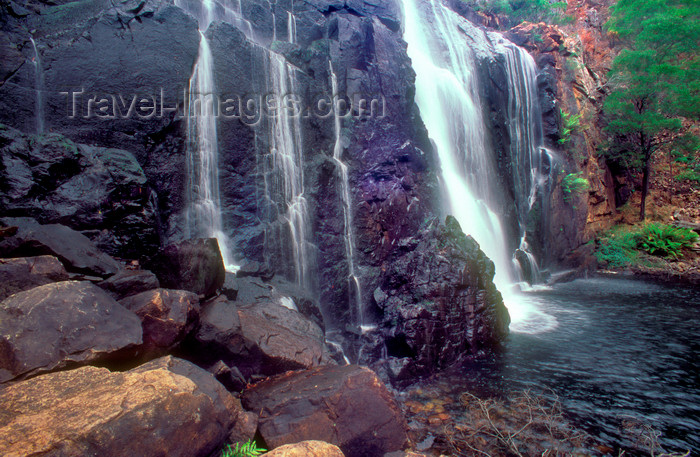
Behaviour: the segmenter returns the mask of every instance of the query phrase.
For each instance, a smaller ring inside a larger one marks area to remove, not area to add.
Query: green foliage
[[[571,138],[571,134],[580,126],[581,114],[573,115],[564,111],[560,107],[560,115],[562,122],[562,126],[558,143],[563,145],[569,142]]]
[[[692,230],[656,223],[649,223],[638,229],[627,230],[619,227],[600,236],[597,242],[595,255],[598,261],[614,268],[625,267],[644,263],[642,253],[673,259],[677,259],[682,256],[682,250],[691,246],[698,241],[699,235]]]
[[[614,230],[601,237],[599,241],[595,255],[598,261],[614,268],[630,266],[636,262],[639,255],[637,249],[637,241],[634,233],[620,230]]]
[[[638,248],[652,255],[676,258],[682,256],[681,249],[692,246],[698,239],[698,234],[691,230],[662,224],[653,223],[649,223],[642,228],[635,236]]]
[[[590,189],[590,184],[588,180],[582,176],[583,172],[582,171],[577,173],[570,173],[564,176],[562,180],[561,186],[565,201],[568,202],[575,196],[587,191]]]
[[[572,18],[565,14],[567,4],[565,1],[553,2],[546,0],[464,0],[478,10],[494,14],[502,15],[506,16],[516,24],[523,21],[536,22],[544,22],[558,24],[571,22]]]
[[[624,48],[614,60],[609,76],[610,95],[605,99],[604,110],[608,123],[606,129],[610,136],[607,149],[603,152],[607,158],[623,166],[644,171],[644,184],[649,182],[649,165],[652,155],[675,136],[667,134],[681,129],[681,117],[700,118],[700,10],[697,6],[697,0],[619,0],[612,8],[611,18],[607,25],[609,31],[620,39]],[[642,202],[644,202],[648,189],[645,185],[642,191]],[[644,218],[644,203],[640,213]]]
[[[237,443],[234,445],[227,445],[226,449],[223,450],[221,457],[255,457],[259,456],[263,453],[267,452],[267,450],[262,448],[258,448],[257,444],[254,440],[250,440],[243,444]]]

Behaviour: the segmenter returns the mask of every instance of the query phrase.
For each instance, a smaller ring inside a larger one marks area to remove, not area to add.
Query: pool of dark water
[[[658,434],[658,443],[668,451],[690,451],[692,455],[700,455],[700,290],[684,287],[672,287],[630,280],[608,278],[580,280],[507,298],[518,302],[520,320],[512,325],[512,330],[502,352],[491,361],[467,367],[449,375],[455,383],[455,391],[462,389],[475,391],[483,395],[495,395],[528,389],[546,396],[558,397],[568,417],[603,443],[616,448],[630,449],[644,447],[639,438]]]

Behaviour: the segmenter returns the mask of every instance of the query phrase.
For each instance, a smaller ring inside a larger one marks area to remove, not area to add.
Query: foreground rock
[[[133,456],[183,456],[207,456],[222,444],[241,411],[240,405],[211,375],[186,361],[170,357],[165,357],[124,373],[113,373],[104,368],[85,367],[70,371],[48,374],[12,385],[0,391],[0,455],[17,457],[43,455],[68,456],[98,455],[102,457]]]
[[[148,267],[153,271],[158,278],[162,287],[187,290],[206,297],[212,297],[225,282],[225,269],[222,256],[216,238],[187,240],[168,246],[159,251],[148,263]]]
[[[65,281],[46,285],[15,294],[0,303],[0,382],[31,376],[76,364],[104,362],[111,360],[118,360],[130,354],[129,350],[142,343],[141,322],[135,314],[120,305],[99,288],[87,282]]]
[[[338,445],[347,457],[363,457],[382,456],[386,453],[401,449],[407,439],[405,421],[394,399],[376,375],[367,368],[352,365],[342,366],[327,366],[301,372],[290,372],[256,384],[243,392],[243,403],[247,410],[260,412],[259,432],[267,444],[273,449],[286,444],[307,440],[319,440]]]
[[[0,222],[6,226],[17,226],[18,230],[15,236],[0,241],[0,255],[4,257],[18,257],[27,256],[50,255],[57,257],[69,272],[81,273],[95,276],[108,277],[116,273],[121,269],[121,265],[111,257],[98,249],[96,245],[84,235],[61,224],[40,225],[36,220],[29,218],[2,218]]]
[[[388,363],[383,362],[392,381],[430,373],[471,357],[479,356],[497,344],[508,332],[509,316],[500,294],[493,283],[494,266],[472,238],[463,233],[457,221],[452,217],[448,217],[445,224],[438,224],[436,219],[415,237],[401,241],[404,254],[394,259],[385,272],[382,283],[374,292],[374,300],[384,313],[375,347],[368,346],[365,351],[366,362],[387,359],[381,355],[385,347],[389,356]]]
[[[337,446],[321,441],[309,440],[298,443],[281,446],[265,454],[267,457],[344,457],[343,452]]]
[[[296,311],[271,302],[259,302],[244,306],[240,306],[229,301],[222,296],[203,307],[192,353],[206,364],[213,364],[222,359],[227,365],[237,367],[245,377],[249,377],[254,374],[273,375],[289,370],[315,367],[322,363],[324,353],[323,333],[319,327]]]
[[[122,270],[109,278],[96,284],[117,300],[143,292],[159,288],[160,284],[156,276],[151,272],[147,270]]]
[[[163,353],[172,348],[178,343],[195,327],[199,314],[199,300],[196,294],[185,291],[161,289],[156,289],[125,298],[119,302],[126,308],[134,312],[142,321],[144,352],[149,353]]]
[[[0,259],[0,301],[15,293],[53,282],[68,280],[68,274],[62,264],[57,258],[50,256],[38,256],[36,257],[5,259]]]

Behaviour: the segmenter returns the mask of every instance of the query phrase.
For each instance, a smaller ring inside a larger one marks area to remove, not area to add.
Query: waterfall
[[[274,206],[279,207],[278,211],[287,229],[277,237],[273,232],[266,236],[279,239],[270,241],[281,243],[280,248],[281,252],[290,252],[293,265],[293,274],[298,285],[305,288],[310,288],[312,279],[309,274],[311,257],[308,236],[309,230],[307,201],[304,195],[303,152],[300,120],[301,114],[298,103],[295,70],[291,64],[287,63],[283,56],[268,50],[264,50],[268,57],[268,92],[273,97],[267,101],[269,107],[272,100],[273,113],[269,117],[268,131],[270,146],[269,168],[265,174],[265,191],[267,200]]]
[[[296,18],[292,12],[288,12],[288,39],[289,43],[295,44],[296,42]]]
[[[486,147],[485,126],[482,116],[473,56],[459,32],[461,18],[436,0],[425,0],[426,11],[419,11],[415,0],[404,0],[404,38],[408,45],[408,53],[416,73],[416,90],[415,99],[429,134],[435,145],[440,162],[442,179],[447,199],[446,210],[457,218],[464,232],[471,235],[495,264],[496,270],[494,281],[499,290],[505,294],[510,290],[513,281],[510,276],[510,256],[507,252],[506,236],[495,208],[498,192],[493,183],[497,174],[492,152]]]
[[[510,159],[512,164],[515,201],[520,225],[520,243],[513,259],[521,281],[539,282],[539,266],[529,247],[527,227],[534,205],[540,200],[540,214],[544,211],[542,204],[547,195],[551,182],[550,175],[552,155],[543,145],[542,120],[537,97],[537,87],[536,83],[537,71],[534,59],[524,50],[510,43],[497,42],[498,51],[505,56],[506,69],[509,82],[508,117],[508,126],[510,141]]]
[[[35,75],[35,90],[36,94],[35,107],[35,111],[36,133],[41,135],[44,131],[44,104],[43,100],[44,80],[44,75],[40,55],[37,48],[35,40],[30,35],[30,40],[32,44],[34,53],[34,59],[32,59]]]
[[[366,325],[362,297],[361,283],[355,271],[354,254],[355,249],[352,210],[349,183],[348,167],[342,160],[343,149],[341,139],[341,119],[338,107],[339,98],[337,77],[333,69],[332,62],[329,62],[330,69],[333,104],[335,141],[333,153],[333,158],[336,164],[340,180],[344,227],[344,241],[345,251],[348,268],[348,290],[350,306],[355,310],[354,320],[362,330]]]
[[[187,119],[186,163],[187,167],[187,207],[185,213],[185,233],[188,238],[197,237],[217,238],[226,271],[235,271],[239,268],[234,262],[229,240],[223,229],[219,183],[217,118],[218,114],[217,97],[215,90],[213,58],[208,40],[203,32],[213,21],[215,4],[210,0],[204,0],[198,5],[193,5],[185,0],[176,0],[175,5],[182,8],[198,20],[200,32],[200,40],[198,56],[189,84],[189,95],[185,108]]]
[[[416,76],[416,90],[415,99],[428,132],[435,145],[441,168],[441,174],[446,200],[445,209],[456,217],[464,232],[472,236],[495,265],[496,273],[493,281],[502,294],[511,318],[511,330],[534,333],[548,330],[556,326],[556,319],[542,312],[516,289],[514,258],[509,252],[507,236],[500,217],[502,198],[509,190],[500,187],[494,153],[487,145],[474,59],[477,55],[483,59],[493,59],[504,52],[511,78],[523,78],[523,82],[511,83],[509,98],[510,132],[513,138],[514,170],[518,174],[524,171],[526,178],[516,177],[516,200],[524,199],[523,214],[532,208],[540,181],[539,169],[543,169],[537,113],[535,109],[534,63],[499,34],[483,32],[437,0],[404,0],[404,37]],[[537,270],[536,261],[529,251],[525,230],[526,217],[521,219],[521,259],[533,270]]]

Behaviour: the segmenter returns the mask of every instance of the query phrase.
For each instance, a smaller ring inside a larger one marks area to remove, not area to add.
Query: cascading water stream
[[[188,182],[187,190],[186,233],[187,237],[212,237],[217,239],[225,267],[229,271],[235,271],[239,268],[234,264],[228,238],[223,230],[219,185],[217,120],[215,87],[213,72],[213,58],[208,40],[201,29],[208,26],[214,20],[213,3],[209,0],[204,0],[199,11],[188,11],[199,19],[200,41],[198,56],[189,85],[189,98],[186,105],[187,121],[187,139],[186,158]]]
[[[360,329],[365,329],[366,325],[362,299],[361,283],[355,271],[354,250],[355,250],[352,211],[349,183],[348,167],[342,160],[341,119],[338,107],[339,94],[337,77],[333,69],[332,62],[329,62],[333,103],[335,141],[333,153],[333,158],[336,164],[340,181],[344,228],[344,240],[346,259],[348,267],[348,292],[350,305],[355,311],[354,319]]]
[[[506,70],[509,81],[508,118],[508,125],[510,141],[510,154],[513,172],[514,193],[520,226],[520,243],[513,260],[521,280],[533,283],[539,282],[539,268],[536,258],[531,252],[528,240],[527,226],[533,209],[539,198],[545,197],[551,182],[550,176],[552,155],[543,145],[542,120],[537,97],[537,69],[533,58],[524,50],[510,43],[497,42],[497,51],[505,56]],[[539,217],[543,217],[544,206],[540,200]]]
[[[300,113],[295,111],[294,101],[297,93],[295,70],[280,54],[265,50],[268,56],[269,65],[268,74],[269,93],[273,95],[276,102],[275,110],[269,121],[269,132],[271,163],[272,168],[266,181],[267,198],[282,208],[288,232],[285,237],[289,238],[296,283],[300,286],[308,289],[311,285],[310,268],[310,246],[308,240],[309,227],[307,202],[304,193],[303,150],[301,134]]]
[[[43,93],[44,87],[44,75],[40,55],[37,48],[35,40],[30,35],[30,40],[32,44],[34,53],[34,58],[32,61],[35,73],[35,90],[36,94],[35,111],[36,133],[41,135],[45,130],[44,111]]]
[[[444,189],[447,198],[446,209],[457,218],[464,232],[472,236],[495,265],[496,271],[494,282],[503,295],[511,317],[511,330],[518,329],[521,322],[529,321],[534,311],[517,293],[511,268],[512,256],[507,251],[507,239],[501,220],[497,215],[500,190],[495,187],[498,180],[492,151],[487,147],[484,122],[478,92],[478,83],[475,71],[474,57],[462,31],[465,20],[437,0],[404,0],[404,37],[416,76],[416,101],[429,134],[434,143],[439,158]],[[481,40],[478,46],[491,49],[492,45],[482,31],[480,36],[472,36],[472,40]],[[422,9],[417,6],[421,1]]]
[[[296,42],[296,38],[297,34],[296,29],[296,18],[292,11],[288,12],[288,39],[289,43],[295,44]]]

